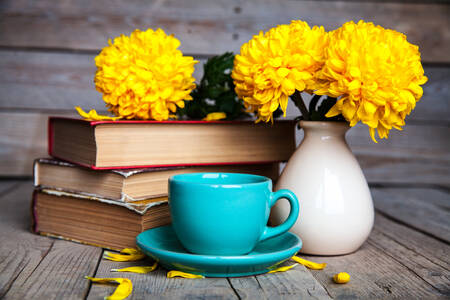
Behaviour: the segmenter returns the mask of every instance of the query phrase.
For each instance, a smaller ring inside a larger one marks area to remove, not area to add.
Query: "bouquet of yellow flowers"
[[[241,47],[240,55],[236,55],[232,77],[236,86],[236,93],[242,98],[247,109],[257,113],[259,121],[271,121],[273,112],[280,106],[285,114],[289,96],[301,111],[304,120],[335,120],[344,119],[354,126],[360,121],[369,127],[371,137],[376,142],[375,129],[381,138],[387,138],[390,129],[395,128],[401,131],[406,116],[411,112],[423,94],[422,85],[427,81],[421,62],[418,47],[409,43],[404,34],[362,21],[345,23],[341,28],[328,33],[321,27],[311,27],[304,21],[292,21],[290,25],[280,25],[256,36]],[[311,100],[308,111],[301,96],[301,92],[316,94]],[[316,108],[321,95],[326,95],[320,106]]]
[[[143,31],[136,30],[129,36],[119,36],[99,53],[95,60],[97,70],[94,81],[97,89],[101,93],[108,109],[115,117],[97,115],[95,109],[86,114],[80,107],[76,107],[80,115],[89,119],[151,119],[161,121],[180,117],[201,118],[205,120],[234,119],[251,112],[257,114],[257,121],[271,122],[281,111],[285,116],[289,97],[300,110],[304,120],[327,121],[347,121],[352,127],[360,121],[368,126],[372,139],[376,142],[375,129],[381,138],[387,138],[392,127],[401,131],[406,116],[411,112],[423,94],[422,85],[427,81],[421,62],[418,46],[410,44],[401,33],[360,21],[356,24],[352,21],[333,31],[327,33],[323,27],[311,27],[305,22],[298,20],[286,25],[281,25],[256,35],[247,43],[243,44],[238,55],[227,53],[210,59],[204,66],[204,77],[197,88],[192,75],[197,62],[191,56],[184,56],[178,48],[180,44],[179,40],[160,29]],[[313,94],[308,109],[302,98],[302,92]]]

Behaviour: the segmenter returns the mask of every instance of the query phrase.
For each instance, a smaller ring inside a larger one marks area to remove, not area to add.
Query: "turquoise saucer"
[[[223,256],[199,255],[190,253],[185,250],[178,240],[173,230],[171,225],[150,229],[138,235],[136,239],[138,247],[147,255],[158,261],[166,270],[177,270],[194,274],[199,274],[208,277],[235,277],[255,275],[265,273],[277,267],[278,265],[287,260],[298,252],[302,245],[301,239],[292,233],[288,232],[278,236],[259,243],[252,252],[246,255],[238,256]]]

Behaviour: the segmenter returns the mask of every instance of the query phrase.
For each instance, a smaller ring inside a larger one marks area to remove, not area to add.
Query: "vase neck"
[[[349,127],[348,123],[344,122],[331,122],[323,121],[325,122],[317,121],[300,121],[300,127],[305,131],[305,137],[315,137],[323,139],[332,138],[340,138],[338,139],[344,138],[346,133],[350,127]]]

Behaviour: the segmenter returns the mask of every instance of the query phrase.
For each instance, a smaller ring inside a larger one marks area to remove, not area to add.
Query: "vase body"
[[[348,124],[343,122],[327,122],[301,121],[300,124],[304,131],[304,139],[290,159],[277,182],[276,189],[289,189],[297,195],[300,205],[300,213],[297,221],[290,231],[298,235],[303,241],[302,253],[318,255],[341,255],[356,251],[368,237],[373,226],[374,218],[374,208],[368,184],[358,163],[345,140],[345,134],[349,128]],[[272,211],[271,220],[274,225],[282,222],[287,216],[289,212],[289,205],[287,201],[279,201]]]

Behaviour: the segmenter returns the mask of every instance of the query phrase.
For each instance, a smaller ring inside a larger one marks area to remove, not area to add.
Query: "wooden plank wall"
[[[329,30],[336,28],[346,21],[362,19],[406,33],[409,41],[419,45],[429,81],[426,85],[424,96],[413,113],[407,120],[405,132],[394,132],[389,140],[384,140],[377,144],[371,143],[365,126],[359,126],[351,130],[348,136],[349,142],[371,183],[416,183],[449,186],[450,180],[449,98],[450,66],[450,5],[444,1],[328,1],[258,0],[240,1],[236,0],[156,1],[133,0],[129,1],[86,0],[50,1],[2,0],[0,7],[0,177],[31,176],[33,159],[46,154],[46,116],[55,114],[72,115],[74,105],[105,110],[101,98],[94,88],[93,77],[95,71],[94,58],[101,48],[107,45],[107,40],[123,33],[127,34],[136,28],[143,29],[160,27],[179,38],[184,52],[202,60],[211,55],[231,51],[237,52],[241,44],[247,41],[260,30],[265,30],[277,24],[287,23],[292,19],[302,19],[313,25],[323,25]],[[201,75],[201,66],[197,66],[196,77]],[[294,115],[292,108],[288,114]]]

